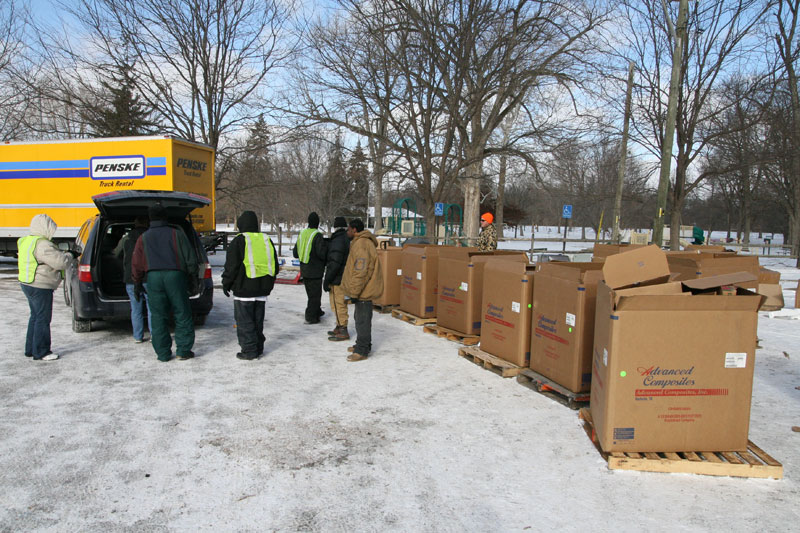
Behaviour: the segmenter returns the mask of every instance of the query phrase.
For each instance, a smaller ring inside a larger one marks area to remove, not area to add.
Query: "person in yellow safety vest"
[[[53,294],[63,278],[63,271],[75,261],[73,254],[61,251],[51,240],[57,228],[56,224],[46,213],[33,216],[30,226],[30,235],[20,238],[17,243],[20,286],[28,301],[30,310],[25,346],[25,356],[31,357],[35,360],[49,361],[58,359],[59,355],[51,351],[51,335],[50,326],[52,315]]]
[[[263,332],[266,301],[274,286],[274,282],[279,270],[277,253],[271,239],[260,231],[260,224],[254,211],[244,211],[237,220],[237,226],[240,232],[231,242],[228,247],[222,278],[223,293],[228,298],[233,291],[234,301],[234,314],[240,351],[235,357],[244,360],[254,360],[263,354],[266,337]]]
[[[305,324],[318,324],[324,312],[321,308],[322,284],[327,257],[327,244],[323,235],[318,230],[320,220],[317,212],[311,212],[308,217],[308,228],[301,231],[293,251],[294,257],[300,259],[300,270],[306,291],[308,303],[305,312]]]

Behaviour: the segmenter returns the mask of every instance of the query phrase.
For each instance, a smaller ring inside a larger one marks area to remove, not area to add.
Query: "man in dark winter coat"
[[[308,215],[308,228],[301,231],[293,251],[294,258],[300,258],[300,269],[307,295],[308,301],[305,313],[305,323],[310,324],[319,324],[321,315],[325,315],[321,308],[322,282],[326,261],[327,247],[324,237],[319,231],[319,216],[315,211]]]
[[[194,326],[188,291],[198,282],[198,262],[196,253],[183,229],[168,224],[168,211],[160,203],[149,208],[150,228],[139,237],[134,248],[132,263],[132,278],[135,285],[134,296],[138,301],[147,291],[151,316],[151,341],[159,361],[166,362],[172,359],[172,340],[168,326],[170,314],[174,315],[176,354],[179,361],[194,357],[192,350],[195,338]]]
[[[241,350],[235,357],[244,360],[253,360],[263,354],[265,339],[263,329],[266,299],[273,288],[275,279],[279,270],[277,253],[270,238],[265,234],[260,232],[260,224],[254,211],[244,211],[236,222],[240,233],[229,243],[222,279],[223,292],[227,298],[233,291],[234,301],[234,316],[236,321],[238,342]]]
[[[331,308],[336,318],[336,326],[333,330],[328,332],[330,341],[342,341],[351,339],[348,330],[348,311],[341,285],[342,276],[349,251],[349,239],[347,235],[347,223],[344,217],[336,217],[334,221],[334,231],[328,243],[328,248],[326,268],[323,284],[323,289],[329,293]]]

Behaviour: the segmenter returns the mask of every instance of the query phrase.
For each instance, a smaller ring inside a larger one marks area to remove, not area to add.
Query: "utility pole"
[[[618,178],[614,212],[614,219],[612,241],[615,245],[620,243],[620,227],[621,207],[624,178],[626,168],[627,146],[631,108],[632,91],[634,71],[634,62],[630,61],[629,66],[624,117],[624,121],[620,152],[620,159],[618,169]]]
[[[660,178],[659,183],[657,201],[657,213],[654,221],[653,238],[653,243],[662,246],[663,242],[663,231],[668,189],[670,178],[673,142],[674,140],[678,93],[681,80],[681,67],[683,52],[687,35],[686,28],[688,16],[688,0],[680,0],[677,23],[674,28],[669,17],[666,4],[662,1],[666,20],[674,42],[671,77],[666,121],[662,149]]]

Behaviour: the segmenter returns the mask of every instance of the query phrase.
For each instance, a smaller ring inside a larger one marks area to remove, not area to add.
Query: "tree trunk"
[[[680,236],[681,214],[680,210],[674,206],[670,214],[670,250],[680,250]]]
[[[480,207],[480,181],[482,170],[482,162],[479,161],[468,166],[463,184],[464,192],[464,232],[470,246],[475,245],[479,231]],[[476,154],[466,153],[468,159]]]
[[[507,157],[504,155],[500,157],[500,162],[495,210],[495,221],[498,232],[502,232],[504,211],[504,189],[506,180],[507,166]]]

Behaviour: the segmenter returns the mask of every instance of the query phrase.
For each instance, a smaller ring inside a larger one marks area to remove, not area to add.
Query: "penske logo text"
[[[145,174],[145,158],[142,156],[103,156],[90,158],[90,178],[97,180],[130,179],[144,178]]]

